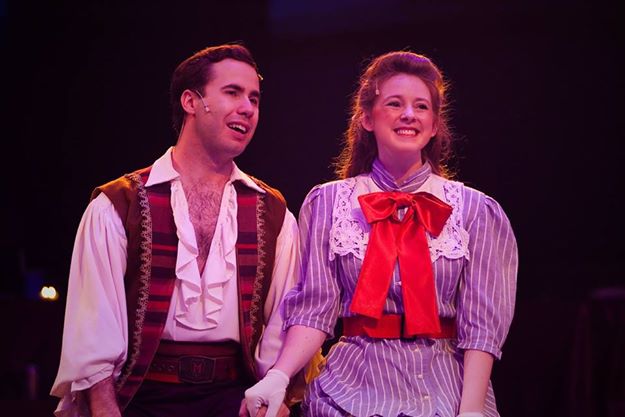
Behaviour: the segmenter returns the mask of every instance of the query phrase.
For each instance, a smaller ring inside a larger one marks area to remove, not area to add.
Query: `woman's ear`
[[[438,128],[439,124],[438,117],[432,128],[432,133],[431,137],[437,136],[436,135],[438,131]]]
[[[370,114],[367,112],[363,112],[362,116],[360,118],[360,122],[363,128],[368,131],[371,132],[373,131],[373,125]]]

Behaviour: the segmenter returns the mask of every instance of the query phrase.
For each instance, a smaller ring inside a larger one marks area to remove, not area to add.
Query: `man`
[[[241,45],[224,45],[204,49],[181,63],[174,72],[170,88],[174,126],[179,133],[178,142],[148,168],[142,169],[97,188],[79,226],[71,265],[60,368],[50,394],[61,397],[56,416],[237,416],[245,389],[272,368],[282,343],[281,319],[278,309],[281,299],[296,281],[297,224],[279,192],[240,171],[233,161],[249,144],[258,122],[260,94],[258,69],[249,51]],[[281,415],[288,415],[288,409],[282,404]]]

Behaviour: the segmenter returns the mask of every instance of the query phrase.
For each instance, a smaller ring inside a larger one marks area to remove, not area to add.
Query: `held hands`
[[[278,412],[277,417],[290,417],[290,410],[285,403],[282,403]],[[249,417],[248,409],[247,408],[245,399],[243,399],[239,411],[239,417]],[[266,417],[267,411],[267,406],[262,406],[259,410],[255,417]]]
[[[276,369],[272,369],[267,372],[265,377],[253,386],[245,391],[245,400],[250,417],[255,417],[258,411],[263,405],[267,405],[266,417],[276,417],[282,405],[290,379],[284,372]]]

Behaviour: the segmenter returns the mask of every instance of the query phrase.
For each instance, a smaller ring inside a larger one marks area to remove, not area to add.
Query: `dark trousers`
[[[239,381],[222,383],[200,384],[181,384],[167,383],[145,380],[123,414],[123,417],[237,417],[241,403],[244,397],[244,391],[248,386]]]

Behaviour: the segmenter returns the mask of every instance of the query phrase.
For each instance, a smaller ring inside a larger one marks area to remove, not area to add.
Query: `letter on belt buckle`
[[[214,378],[215,364],[215,359],[203,356],[183,356],[179,358],[179,365],[178,376],[181,382],[192,383],[208,383],[213,382]]]

